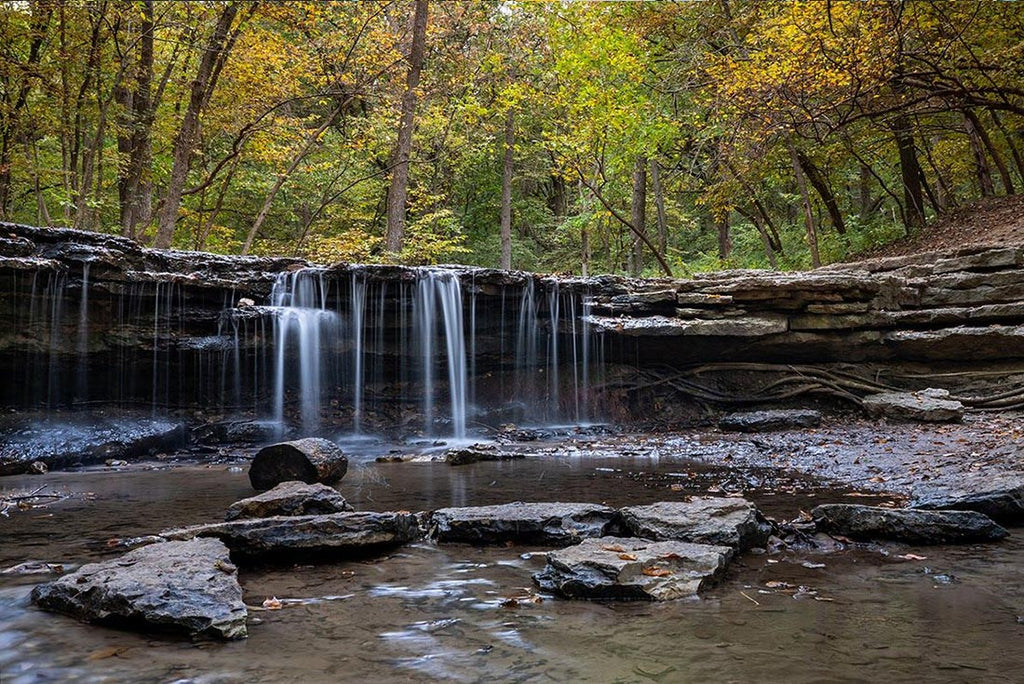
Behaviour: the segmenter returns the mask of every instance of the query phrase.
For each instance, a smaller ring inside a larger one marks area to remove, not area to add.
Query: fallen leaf
[[[635,555],[627,553],[622,553],[618,556],[621,560],[630,561],[634,561],[638,559]]]
[[[282,608],[283,604],[280,600],[275,597],[271,598],[268,598],[262,603],[262,607],[267,610],[278,610]]]
[[[613,552],[620,553],[624,553],[625,549],[618,545],[602,545],[600,548],[603,550]]]
[[[895,557],[905,560],[912,561],[919,561],[926,560],[927,557],[911,553],[899,555]]]
[[[786,582],[782,581],[769,581],[765,582],[765,586],[769,588],[778,589],[792,588],[792,585]]]
[[[665,577],[670,576],[674,573],[671,571],[666,569],[654,567],[649,567],[642,570],[642,574],[653,577]]]

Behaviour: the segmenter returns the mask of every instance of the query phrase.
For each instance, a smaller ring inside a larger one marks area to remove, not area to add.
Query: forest
[[[927,227],[931,220],[979,198],[1013,194],[1024,186],[1024,10],[1014,1],[939,2],[896,0],[797,2],[718,0],[699,2],[335,2],[19,0],[0,2],[0,220],[122,234],[150,246],[233,254],[298,255],[322,262],[460,263],[585,275],[603,272],[675,276],[721,268],[802,269],[847,258]]]

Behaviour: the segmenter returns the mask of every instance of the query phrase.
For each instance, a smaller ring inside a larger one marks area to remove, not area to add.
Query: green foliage
[[[779,269],[808,268],[812,262],[794,162],[802,163],[822,261],[845,259],[906,234],[905,172],[893,131],[904,125],[920,166],[925,214],[933,217],[985,194],[1024,189],[1024,44],[1020,33],[1024,4],[1002,3],[775,2],[431,3],[427,63],[418,89],[404,248],[396,255],[383,251],[386,197],[406,75],[404,59],[413,4],[331,2],[246,3],[230,29],[234,38],[202,113],[172,242],[176,248],[238,253],[261,215],[252,251],[265,254],[300,254],[319,261],[498,264],[506,116],[513,118],[512,237],[515,268],[563,272],[624,272],[632,249],[631,206],[637,164],[654,161],[660,170],[660,197],[647,177],[645,232],[656,243],[657,201],[663,206],[668,230],[665,258],[677,275],[722,268],[765,268],[771,265],[754,217],[769,227]],[[223,5],[195,0],[158,4],[153,27],[152,112],[133,112],[142,66],[143,3],[0,2],[0,219],[127,233],[142,241],[152,241],[174,164],[172,154],[207,40]],[[138,187],[126,198],[120,192],[141,132],[149,142]],[[728,219],[732,253],[721,259],[714,222]],[[128,201],[147,204],[137,222],[121,226]],[[645,248],[643,273],[657,276],[661,270]]]

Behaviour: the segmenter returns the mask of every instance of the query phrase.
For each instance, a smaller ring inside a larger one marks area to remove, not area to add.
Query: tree
[[[401,101],[401,111],[396,142],[390,160],[391,179],[387,199],[387,216],[386,249],[394,254],[400,252],[405,238],[409,170],[418,86],[425,56],[426,38],[428,19],[428,0],[415,0],[415,6],[406,80],[406,88]]]

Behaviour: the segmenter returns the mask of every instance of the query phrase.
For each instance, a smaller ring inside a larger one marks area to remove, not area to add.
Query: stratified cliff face
[[[981,380],[998,377],[1012,393],[1024,363],[1024,247],[972,249],[835,266],[802,273],[734,271],[700,275],[692,279],[562,278],[461,267],[429,269],[341,264],[322,268],[298,259],[239,257],[145,249],[120,237],[0,223],[0,371],[9,381],[0,386],[0,404],[18,409],[112,404],[151,407],[154,413],[188,409],[237,413],[316,426],[417,426],[459,434],[467,421],[538,422],[672,418],[668,394],[733,405],[797,397],[804,391],[766,392],[764,384],[792,382],[791,374],[823,370],[810,393],[829,394],[829,373],[848,377],[831,394],[854,401],[868,392],[894,387],[940,386],[964,392],[1000,394]]]

